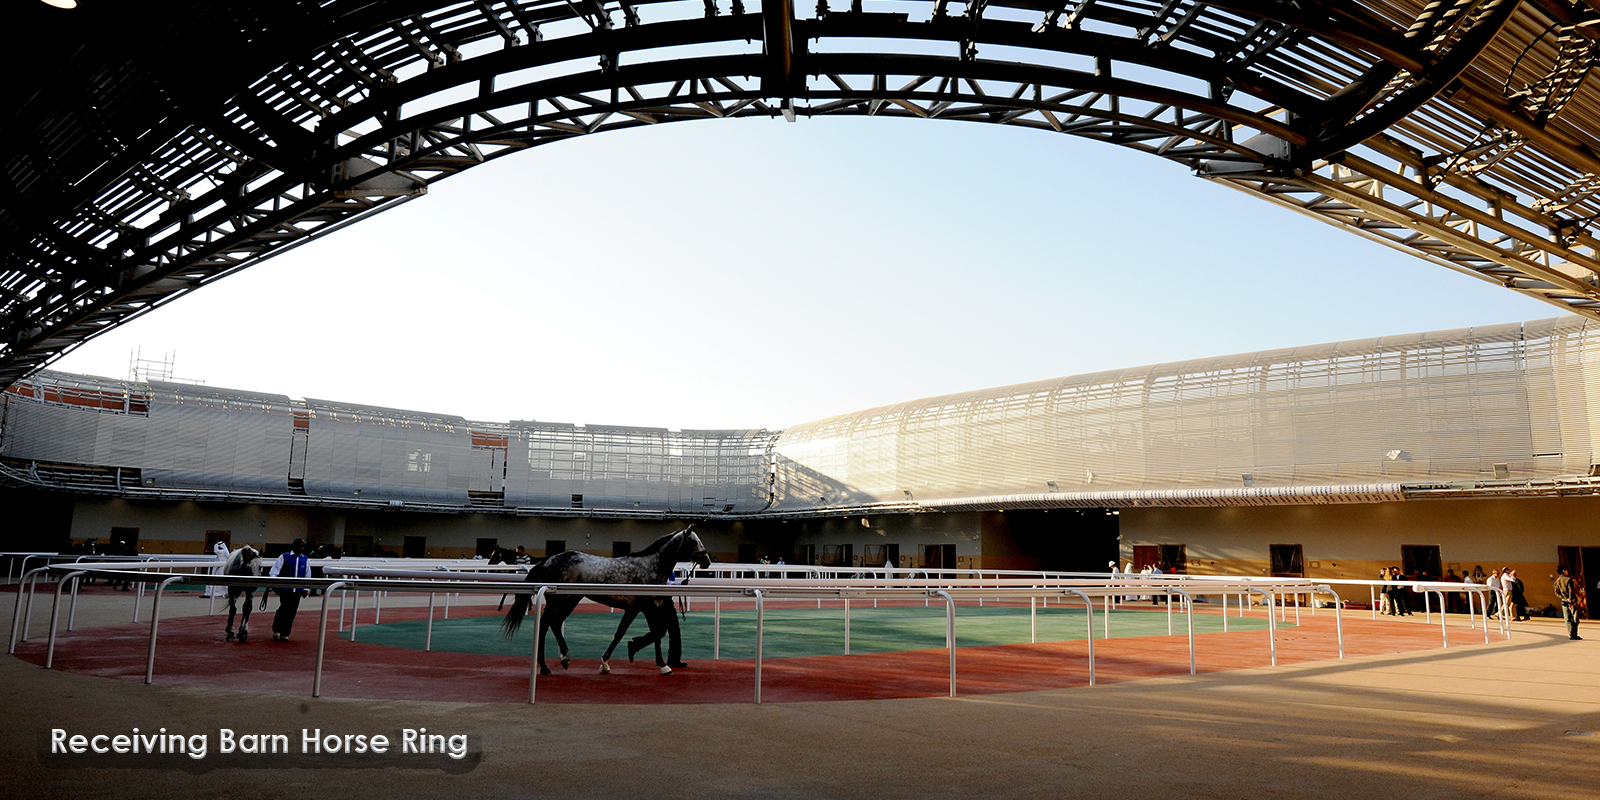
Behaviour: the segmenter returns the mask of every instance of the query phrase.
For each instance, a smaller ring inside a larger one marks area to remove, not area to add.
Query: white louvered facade
[[[1134,368],[918,400],[799,425],[784,431],[777,446],[780,510],[913,501],[921,505],[954,508],[990,504],[1077,504],[1075,498],[1109,507],[1163,497],[1221,504],[1255,494],[1300,503],[1291,487],[1349,486],[1351,500],[1393,499],[1402,484],[1588,474],[1600,413],[1600,331],[1593,322],[1570,318],[1381,338]]]
[[[1483,482],[1512,483],[1591,475],[1600,426],[1600,324],[1570,318],[1372,339],[1143,367],[930,398],[825,419],[781,431],[700,431],[535,422],[479,423],[452,416],[167,383],[131,383],[45,371],[6,392],[0,454],[12,471],[40,463],[105,468],[140,470],[137,489],[420,503],[441,507],[688,515],[813,513],[855,507],[958,510],[1071,506],[1319,504],[1399,500],[1411,492]]]

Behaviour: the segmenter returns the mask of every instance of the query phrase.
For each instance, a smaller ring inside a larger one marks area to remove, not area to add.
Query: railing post
[[[57,634],[57,621],[59,604],[62,590],[68,581],[76,581],[84,572],[80,571],[71,573],[58,580],[54,594],[51,612],[51,620],[48,638],[47,655],[44,668],[51,669],[53,665],[53,655]]]
[[[314,664],[313,688],[312,697],[319,697],[324,663],[324,654],[327,635],[327,627],[330,597],[334,589],[339,589],[341,598],[341,622],[343,613],[344,582],[340,581],[324,587],[320,612],[316,654]]]
[[[754,703],[759,704],[761,700],[761,678],[763,647],[764,619],[764,600],[762,590],[758,588],[753,590],[756,607],[756,641]]]
[[[69,607],[69,617],[67,625],[68,632],[75,630],[75,618],[76,604],[79,592],[79,585],[82,579],[74,578],[72,582],[71,591],[71,597]]]
[[[1276,643],[1275,639],[1276,625],[1275,615],[1273,614],[1272,597],[1266,592],[1262,590],[1250,588],[1246,592],[1256,593],[1261,595],[1267,604],[1267,620],[1269,624],[1269,641],[1271,656],[1271,666],[1277,666],[1276,651]]]
[[[850,614],[851,610],[849,597],[844,597],[843,602],[844,628],[844,655],[850,655],[850,630],[851,618]]]
[[[428,597],[428,613],[425,637],[425,652],[431,652],[431,637],[433,628],[434,616],[435,592],[429,592]]]
[[[148,685],[153,683],[153,673],[156,649],[157,633],[160,617],[160,609],[161,601],[165,588],[172,583],[182,579],[181,575],[163,579],[156,587],[151,618],[151,628],[148,649],[146,673],[144,683]],[[141,586],[143,577],[141,573]]]
[[[23,592],[24,584],[37,581],[37,573],[44,571],[48,567],[41,567],[29,572],[25,572],[19,579],[17,586],[17,597],[11,629],[11,635],[7,653],[14,653],[17,643],[26,640],[26,623],[27,617],[31,616],[31,593],[29,597],[29,601],[25,611],[23,604]],[[18,640],[19,627],[22,631],[22,638]]]
[[[1443,590],[1438,590],[1441,601],[1440,609],[1441,625],[1441,629],[1443,640],[1443,648],[1448,649],[1449,645],[1445,606],[1445,595]]]
[[[955,602],[949,593],[943,590],[938,590],[932,594],[943,597],[946,603],[947,619],[947,645],[949,656],[950,697],[957,697],[955,650],[956,646],[955,629]]]
[[[718,596],[714,598],[714,612],[713,616],[714,626],[714,644],[713,660],[720,660],[720,625],[721,617],[720,604],[721,598]]]
[[[1096,681],[1095,670],[1095,659],[1093,629],[1093,616],[1094,606],[1091,598],[1085,593],[1075,589],[1065,588],[1062,593],[1069,593],[1077,596],[1085,602],[1086,618],[1086,639],[1088,648],[1089,672],[1089,685],[1094,686]]]
[[[541,585],[537,591],[533,602],[534,610],[534,631],[530,659],[529,704],[536,704],[536,686],[539,668],[538,661],[538,656],[544,637],[542,629],[542,614],[545,596],[549,587]]]

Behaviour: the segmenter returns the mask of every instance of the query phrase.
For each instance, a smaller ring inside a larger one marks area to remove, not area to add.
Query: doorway
[[[1587,591],[1600,577],[1600,547],[1580,546],[1559,546],[1558,551],[1558,565],[1567,568],[1577,587],[1577,596],[1576,607],[1580,619],[1594,619],[1589,611],[1587,601]]]
[[[1304,578],[1303,553],[1302,545],[1296,544],[1275,544],[1270,546],[1271,564],[1271,576],[1276,577],[1291,577]]]
[[[952,544],[936,544],[934,545],[923,545],[924,567],[931,568],[947,568],[952,569],[956,567],[956,546]]]
[[[1406,576],[1420,573],[1424,580],[1437,581],[1442,578],[1442,564],[1439,545],[1402,545],[1402,572]]]
[[[484,558],[490,558],[498,547],[498,538],[476,538],[475,552],[476,556]]]
[[[629,556],[632,552],[631,547],[631,541],[613,541],[612,546],[612,557],[617,558]]]
[[[110,545],[127,547],[136,552],[138,548],[138,544],[140,529],[136,527],[112,527],[110,533]]]
[[[567,548],[565,540],[546,540],[545,545],[545,555],[546,557],[558,554],[567,550]]]
[[[403,545],[402,556],[409,559],[415,558],[420,559],[426,557],[426,537],[418,536],[405,536]]]
[[[231,531],[227,530],[207,530],[203,553],[212,554],[214,546],[217,542],[221,542],[231,550]]]
[[[808,565],[815,565],[816,550],[814,544],[795,545],[793,560],[792,563]]]

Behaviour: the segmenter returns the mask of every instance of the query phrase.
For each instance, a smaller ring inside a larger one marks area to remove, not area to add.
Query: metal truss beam
[[[70,91],[34,92],[4,127],[6,169],[0,172],[0,388],[90,338],[205,284],[424,193],[431,183],[502,156],[568,138],[645,125],[743,116],[889,116],[1003,124],[1097,139],[1182,163],[1198,174],[1465,273],[1600,320],[1600,258],[1592,230],[1600,214],[1600,96],[1587,78],[1599,55],[1600,15],[1587,5],[1557,0],[1392,0],[1364,2],[1244,0],[978,0],[957,15],[944,0],[897,4],[895,13],[773,0],[721,9],[707,0],[405,0],[389,3],[224,1],[177,9],[158,26],[152,53],[85,47],[59,69]],[[157,58],[207,34],[238,43],[239,54],[194,87],[159,71]],[[153,81],[176,100],[156,119],[136,101]],[[273,33],[238,40],[244,18]],[[124,34],[108,24],[97,42]]]

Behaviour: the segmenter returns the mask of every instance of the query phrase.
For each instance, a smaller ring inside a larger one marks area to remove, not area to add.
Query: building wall
[[[1121,558],[1128,562],[1134,545],[1184,544],[1190,573],[1264,575],[1270,568],[1270,544],[1301,544],[1308,578],[1375,579],[1381,567],[1401,565],[1401,545],[1438,545],[1444,568],[1463,569],[1513,567],[1524,582],[1530,606],[1537,609],[1554,602],[1552,583],[1557,564],[1557,546],[1600,546],[1600,530],[1593,521],[1600,518],[1600,498],[1475,499],[1422,501],[1352,505],[1197,508],[1131,508],[1121,510]],[[1361,590],[1351,599],[1366,601]]]

